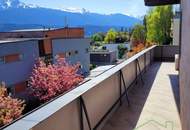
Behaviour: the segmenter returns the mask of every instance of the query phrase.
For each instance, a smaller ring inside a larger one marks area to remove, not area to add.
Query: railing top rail
[[[107,79],[117,72],[143,55],[156,47],[156,45],[153,46],[148,48],[140,52],[128,59],[102,74],[83,84],[69,92],[53,101],[50,103],[39,109],[25,117],[24,117],[16,122],[5,128],[4,130],[20,130],[22,127],[22,130],[29,130],[41,122],[49,117],[62,108],[68,104],[72,102],[85,93],[93,88],[99,84],[103,81]]]

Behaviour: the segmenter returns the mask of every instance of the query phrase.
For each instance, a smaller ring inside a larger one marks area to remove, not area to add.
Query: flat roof
[[[56,30],[55,28],[41,28],[37,29],[27,29],[17,30],[13,30],[9,32],[29,32],[32,31],[30,32],[35,31],[43,31]]]
[[[81,27],[66,27],[64,28],[38,28],[34,29],[36,28],[32,29],[28,29],[14,30],[8,32],[29,32],[42,31],[50,31],[57,30],[70,29],[85,29]]]
[[[14,42],[18,42],[31,41],[35,41],[42,40],[45,38],[9,38],[5,39],[0,39],[0,44],[10,43]]]
[[[111,51],[113,50],[109,51],[111,50],[107,51],[103,51],[99,50],[101,51],[90,51],[90,54],[109,54],[115,52],[117,51]]]

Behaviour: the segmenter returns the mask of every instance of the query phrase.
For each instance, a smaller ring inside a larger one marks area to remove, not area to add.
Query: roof
[[[97,51],[90,51],[90,54],[106,54],[115,53],[117,51],[111,51],[113,50],[109,51],[111,50],[103,51],[105,50],[101,50]]]
[[[55,30],[55,28],[40,28],[38,29],[27,29],[17,30],[13,30],[9,32],[27,32],[40,31],[44,31]]]
[[[148,6],[154,6],[165,5],[176,4],[180,4],[180,0],[143,0],[145,1],[145,5]]]
[[[9,38],[5,39],[2,39],[0,40],[0,44],[10,43],[17,42],[32,41],[36,41],[44,39],[42,38]]]
[[[68,27],[66,28],[38,28],[34,29],[36,28],[32,29],[27,29],[15,30],[9,31],[12,32],[32,32],[45,31],[50,31],[57,30],[70,29],[85,29],[81,27]]]

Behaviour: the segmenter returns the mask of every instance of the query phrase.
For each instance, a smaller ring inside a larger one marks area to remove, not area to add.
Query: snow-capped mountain
[[[30,4],[26,4],[22,2],[21,2],[18,0],[0,0],[0,9],[4,9],[17,8],[37,8],[38,6]]]
[[[70,7],[66,8],[61,8],[60,10],[73,13],[82,13],[80,14],[86,13],[90,13],[90,11],[89,11],[84,8],[79,8]]]
[[[2,31],[6,31],[22,29],[29,28],[38,28],[43,26],[50,27],[64,27],[66,23],[65,24],[65,19],[69,27],[74,27],[78,26],[88,28],[84,31],[89,32],[95,32],[91,30],[101,31],[103,30],[105,31],[112,27],[117,28],[124,27],[128,28],[133,26],[138,23],[141,23],[142,21],[134,17],[122,14],[110,14],[108,15],[104,14],[92,13],[84,9],[71,8],[53,9],[49,8],[39,7],[35,5],[29,5],[19,1],[20,0],[0,0],[0,32]],[[98,26],[102,30],[97,30]]]

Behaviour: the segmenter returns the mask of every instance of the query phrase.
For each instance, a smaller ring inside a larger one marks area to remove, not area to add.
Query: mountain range
[[[135,24],[143,22],[140,19],[122,14],[108,14],[110,15],[94,13],[87,11],[84,9],[78,11],[70,9],[54,9],[41,7],[34,5],[30,4],[26,4],[17,0],[0,0],[0,31],[7,31],[23,29],[38,28],[46,27],[49,28],[53,27],[54,28],[69,26],[70,27],[84,27],[85,29],[86,35],[91,35],[96,32],[99,31],[105,32],[106,31],[110,28],[120,29],[121,27],[124,28],[130,28],[134,26]]]

